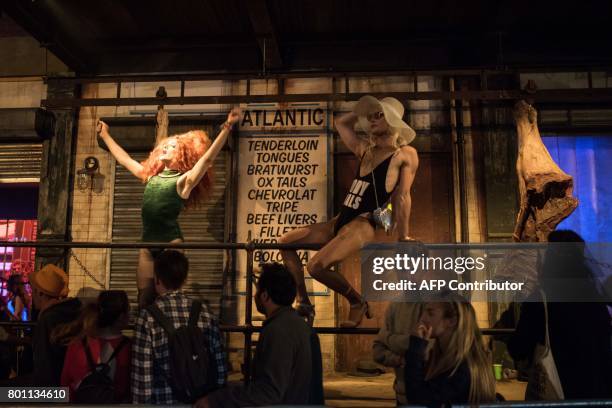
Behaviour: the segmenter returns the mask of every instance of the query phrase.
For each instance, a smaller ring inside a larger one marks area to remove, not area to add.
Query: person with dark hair
[[[254,297],[257,310],[266,316],[255,351],[253,376],[248,385],[236,385],[219,390],[201,399],[196,403],[196,407],[228,407],[263,406],[278,404],[297,405],[313,403],[310,397],[316,381],[313,381],[313,370],[311,329],[291,306],[296,296],[296,283],[292,275],[283,265],[276,263],[261,264],[262,271],[257,282],[257,289]]]
[[[559,296],[559,288],[567,285],[562,283],[565,278],[575,286],[577,281],[581,287],[581,296],[588,296],[592,301],[561,302],[547,301],[549,341],[565,399],[579,399],[608,398],[612,397],[612,362],[610,317],[604,298],[599,294],[592,278],[592,274],[584,255],[584,240],[576,232],[569,230],[558,230],[551,233],[548,238],[549,242],[554,244],[549,246],[539,274],[540,288],[529,296],[521,306],[520,316],[515,333],[511,336],[498,338],[507,342],[508,350],[514,360],[532,360],[537,344],[545,345],[545,310],[542,292],[549,298]],[[537,399],[535,388],[528,385],[526,399]],[[511,311],[507,311],[501,316],[501,321],[508,321]],[[569,293],[560,293],[565,297]]]
[[[8,306],[11,320],[22,321],[28,320],[28,313],[25,290],[21,275],[17,274],[14,274],[9,277],[7,284],[7,290],[9,294],[9,302]]]
[[[139,404],[156,404],[171,405],[180,402],[172,389],[170,378],[170,353],[169,336],[148,307],[141,310],[136,322],[132,360],[132,394],[133,402]],[[183,253],[173,250],[164,250],[154,260],[155,289],[158,296],[153,305],[171,322],[175,329],[187,326],[194,302],[181,291],[188,275],[189,262]],[[205,304],[201,304],[200,312],[197,318],[197,326],[203,331],[209,356],[209,373],[213,381],[209,388],[217,388],[225,385],[227,373],[226,358],[222,345],[217,319],[211,314]]]
[[[79,319],[72,324],[66,326],[53,333],[58,341],[70,339],[66,355],[61,378],[61,385],[69,387],[70,400],[75,402],[75,397],[82,382],[93,370],[89,360],[88,353],[94,364],[107,363],[109,368],[108,377],[113,380],[114,388],[114,403],[129,402],[130,361],[131,347],[129,339],[121,334],[122,330],[126,328],[129,322],[129,302],[126,292],[118,290],[101,291],[97,299],[97,303],[92,303],[84,308]]]

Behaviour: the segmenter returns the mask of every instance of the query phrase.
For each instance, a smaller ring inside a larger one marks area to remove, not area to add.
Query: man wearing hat
[[[68,277],[65,271],[55,265],[49,264],[37,271],[31,273],[29,278],[32,289],[32,300],[35,308],[39,310],[38,319],[34,331],[32,342],[34,364],[33,381],[35,385],[44,386],[59,386],[66,348],[64,345],[52,343],[51,334],[53,329],[60,325],[74,321],[78,318],[82,303],[76,298],[67,298],[68,290]]]
[[[408,144],[415,139],[416,133],[403,119],[404,107],[397,99],[388,97],[380,100],[368,95],[361,98],[350,113],[344,115],[335,121],[336,128],[343,142],[360,160],[358,171],[338,215],[329,221],[292,230],[281,237],[278,243],[324,244],[320,251],[308,261],[307,268],[312,277],[346,298],[351,306],[349,319],[339,324],[344,327],[357,327],[365,316],[370,317],[367,303],[342,275],[329,268],[373,240],[376,228],[381,228],[397,237],[398,241],[411,241],[408,231],[411,205],[410,191],[418,165],[418,156],[416,150]],[[314,307],[309,300],[305,284],[302,264],[295,250],[281,250],[284,263],[293,274],[298,284],[297,309],[311,324],[314,318]],[[366,138],[358,136],[356,130],[364,131]]]

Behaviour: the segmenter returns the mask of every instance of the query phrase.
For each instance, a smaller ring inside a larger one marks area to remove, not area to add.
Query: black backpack
[[[109,363],[115,358],[124,345],[128,343],[128,339],[124,337],[105,363],[96,364],[93,359],[87,341],[86,336],[82,341],[83,346],[88,362],[89,367],[91,371],[88,375],[84,377],[74,394],[74,402],[84,404],[111,404],[116,402],[115,395],[114,379],[109,376],[110,368]]]
[[[213,372],[210,366],[208,340],[198,325],[202,304],[198,301],[194,301],[191,307],[188,324],[175,329],[171,320],[154,304],[146,308],[155,320],[164,330],[168,336],[169,358],[169,371],[167,380],[172,389],[174,397],[184,403],[193,403],[212,389],[214,385],[212,376]]]

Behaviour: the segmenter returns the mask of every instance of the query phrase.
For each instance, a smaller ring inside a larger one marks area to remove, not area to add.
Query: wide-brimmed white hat
[[[402,144],[408,144],[412,142],[416,136],[416,132],[402,119],[404,112],[404,107],[402,103],[393,97],[386,97],[379,100],[369,94],[360,98],[352,111],[358,116],[358,121],[356,125],[356,129],[369,133],[370,131],[370,123],[367,117],[368,113],[383,112],[385,120],[388,124],[399,132]]]

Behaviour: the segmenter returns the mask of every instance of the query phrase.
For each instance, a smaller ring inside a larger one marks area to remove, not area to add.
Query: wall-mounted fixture
[[[100,178],[95,176],[99,175],[99,162],[97,158],[92,156],[89,156],[84,159],[83,164],[83,168],[77,171],[77,183],[79,190],[84,191],[90,189],[96,191],[100,191],[102,186],[96,185],[100,183]]]

